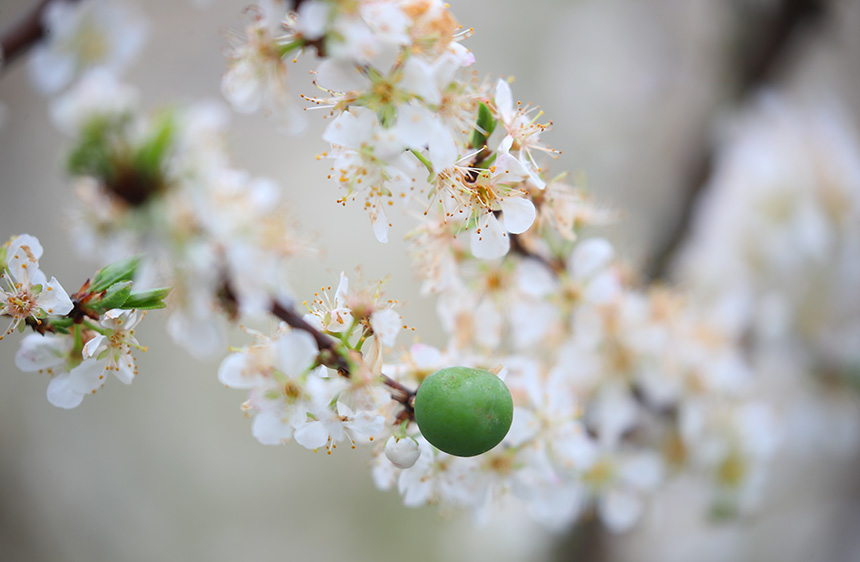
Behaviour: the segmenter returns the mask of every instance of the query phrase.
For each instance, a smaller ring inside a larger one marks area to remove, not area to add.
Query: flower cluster
[[[172,336],[198,356],[214,355],[224,348],[226,323],[242,314],[261,316],[269,310],[273,299],[289,297],[286,270],[289,259],[308,248],[294,232],[280,186],[268,178],[257,178],[231,165],[223,143],[228,118],[223,108],[214,102],[147,115],[138,108],[136,91],[103,72],[92,72],[53,105],[53,113],[59,127],[77,138],[68,161],[80,203],[75,218],[76,237],[82,252],[106,260],[139,253],[145,255],[138,284],[174,286],[168,328]]]
[[[67,0],[57,0],[48,3],[42,15],[42,23],[47,39],[36,47],[30,59],[30,69],[33,82],[40,91],[46,94],[54,94],[66,87],[88,70],[99,68],[114,74],[122,71],[135,58],[147,39],[149,26],[146,19],[135,6],[109,0],[82,0],[78,2]]]
[[[9,334],[23,322],[30,320],[38,325],[47,316],[64,316],[72,310],[73,304],[65,290],[53,276],[49,281],[39,267],[39,260],[44,250],[36,237],[24,234],[13,238],[0,249],[0,260],[3,264],[0,276],[5,287],[0,287],[0,314],[10,316],[13,320],[6,331],[1,335],[0,339]]]
[[[346,191],[340,202],[363,200],[378,241],[388,241],[391,213],[399,208],[418,219],[418,226],[406,237],[425,294],[436,295],[439,317],[450,341],[441,349],[421,343],[394,355],[356,355],[361,339],[373,332],[374,343],[387,342],[372,299],[350,299],[344,278],[332,299],[317,297],[306,320],[309,332],[334,337],[313,362],[303,359],[300,389],[321,377],[307,370],[322,364],[352,378],[350,370],[328,356],[333,348],[369,370],[403,408],[372,409],[386,424],[378,428],[374,480],[382,489],[396,486],[411,507],[432,502],[487,513],[494,501],[510,493],[522,500],[537,519],[552,527],[564,528],[587,509],[596,509],[610,529],[627,530],[645,510],[645,500],[671,472],[687,467],[715,484],[715,506],[733,509],[755,498],[762,472],[779,441],[772,408],[761,397],[759,383],[740,343],[743,337],[728,307],[708,307],[669,289],[638,287],[634,277],[615,260],[613,247],[603,238],[579,239],[581,227],[605,224],[613,215],[594,206],[582,191],[546,174],[545,164],[556,153],[541,142],[548,125],[533,106],[516,103],[507,80],[476,82],[459,71],[475,62],[461,42],[470,33],[462,31],[445,4],[433,0],[369,0],[348,4],[307,0],[293,13],[271,6],[255,11],[246,39],[234,44],[222,87],[237,110],[293,108],[285,81],[285,59],[313,49],[320,57],[313,84],[324,92],[317,96],[301,96],[318,107],[328,108],[331,120],[323,135],[332,148],[320,155],[333,161],[330,178]],[[514,397],[514,425],[502,445],[476,458],[457,458],[437,450],[421,437],[409,411],[409,390],[442,366],[465,365],[500,371]],[[280,411],[286,437],[315,416],[305,404],[297,418]],[[259,372],[281,372],[271,358],[248,370],[260,381]],[[279,403],[310,395],[307,390],[279,391]],[[277,356],[269,339],[260,344],[264,358]],[[337,412],[337,389],[326,395],[330,412]],[[247,351],[225,362],[245,364]]]
[[[73,408],[79,405],[86,394],[93,393],[105,384],[105,377],[112,372],[122,382],[130,384],[137,372],[131,349],[142,349],[133,333],[143,315],[142,310],[162,307],[169,290],[132,291],[132,279],[138,264],[138,259],[125,260],[104,268],[70,297],[54,277],[49,282],[39,268],[38,261],[44,251],[37,238],[23,233],[8,242],[0,250],[3,266],[1,274],[8,288],[0,290],[0,315],[12,316],[12,324],[3,336],[8,335],[16,327],[30,326],[35,332],[24,337],[15,359],[16,365],[24,372],[46,372],[52,377],[46,394],[50,403],[57,407]]]
[[[343,275],[332,300],[323,288],[303,318],[296,315],[287,317],[297,329],[291,329],[284,322],[272,338],[255,332],[256,344],[235,351],[222,362],[218,376],[220,381],[229,387],[249,390],[249,398],[241,408],[254,416],[252,433],[262,444],[279,444],[293,439],[302,446],[314,450],[325,447],[330,454],[339,442],[347,440],[354,449],[357,441],[372,441],[382,433],[393,405],[382,374],[382,349],[392,345],[401,327],[400,315],[392,309],[393,302],[381,302],[379,291],[350,291],[347,277]],[[322,351],[311,333],[330,344]]]
[[[111,373],[127,384],[136,375],[134,330],[145,309],[162,307],[168,290],[131,291],[131,286],[173,285],[168,331],[198,356],[223,350],[227,325],[242,316],[273,315],[281,321],[273,334],[253,332],[254,344],[233,349],[218,369],[220,383],[249,392],[241,410],[253,418],[252,433],[263,445],[296,442],[311,450],[374,442],[373,479],[383,490],[396,487],[408,507],[434,503],[487,516],[504,497],[518,498],[538,522],[561,530],[591,510],[614,532],[629,529],[646,512],[648,499],[677,471],[690,470],[709,482],[719,514],[749,507],[761,492],[768,464],[782,441],[783,410],[800,411],[795,394],[773,398],[774,386],[796,389],[809,371],[828,384],[855,379],[860,341],[857,252],[860,248],[860,161],[856,139],[831,116],[799,115],[774,101],[745,121],[720,157],[710,196],[681,269],[685,290],[643,285],[617,258],[610,242],[582,228],[606,225],[614,217],[545,167],[556,152],[543,144],[542,112],[517,102],[506,79],[479,81],[462,71],[476,61],[462,42],[469,34],[439,0],[302,0],[293,13],[277,1],[250,8],[245,34],[232,36],[221,91],[237,112],[271,112],[283,130],[299,132],[303,122],[287,71],[287,61],[311,50],[320,57],[312,85],[321,92],[301,99],[328,112],[322,157],[332,161],[330,177],[344,192],[338,203],[361,200],[378,241],[387,242],[394,211],[415,219],[406,241],[424,294],[434,296],[447,343],[395,347],[404,321],[378,285],[356,290],[342,273],[337,288],[324,287],[296,313],[285,267],[308,247],[290,225],[284,193],[275,182],[232,167],[225,146],[226,113],[211,102],[149,114],[140,111],[138,91],[77,51],[79,82],[51,106],[56,125],[75,139],[67,164],[79,197],[74,238],[84,253],[106,260],[142,255],[105,268],[71,297],[37,268],[42,246],[25,234],[0,249],[3,266],[0,311],[17,327],[32,326],[15,360],[20,369],[50,372],[49,400],[58,407],[75,407]],[[513,396],[513,424],[501,444],[477,457],[458,457],[438,450],[423,437],[415,419],[416,390],[433,372],[452,365],[485,369],[502,378]],[[75,44],[77,22],[44,49]],[[790,361],[795,362],[791,384],[772,376]]]
[[[333,148],[322,155],[333,161],[330,177],[347,191],[340,201],[362,199],[378,241],[387,242],[392,208],[406,206],[414,199],[427,216],[460,232],[469,231],[471,251],[478,257],[493,258],[506,254],[510,246],[508,233],[518,234],[530,229],[537,215],[532,197],[544,189],[541,158],[554,152],[542,144],[539,136],[548,126],[537,122],[540,114],[514,103],[509,85],[502,79],[493,88],[459,78],[459,70],[472,65],[475,57],[460,42],[470,31],[462,31],[447,6],[436,0],[399,0],[358,2],[349,7],[321,0],[302,2],[298,11],[280,19],[284,11],[271,7],[258,12],[244,39],[230,53],[231,64],[222,84],[228,98],[239,111],[260,106],[260,100],[278,100],[282,106],[291,106],[285,84],[284,59],[312,47],[323,59],[316,71],[315,85],[324,93],[304,99],[331,110],[333,119],[322,136]],[[503,132],[491,147],[486,145],[497,124]],[[279,22],[278,33],[271,32],[275,21]]]
[[[842,110],[829,105],[812,109],[770,92],[737,117],[717,161],[717,170],[699,207],[693,233],[678,264],[679,275],[703,309],[730,309],[735,332],[745,336],[749,353],[764,391],[780,410],[782,426],[792,428],[794,450],[830,443],[838,450],[855,450],[860,426],[853,418],[850,396],[837,391],[856,386],[857,367],[860,362],[860,299],[856,291],[860,278],[856,256],[860,245],[860,139]]]

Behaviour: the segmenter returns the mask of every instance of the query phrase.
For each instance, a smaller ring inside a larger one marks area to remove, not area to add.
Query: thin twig
[[[276,300],[272,305],[271,311],[277,317],[292,327],[306,332],[314,338],[320,351],[320,361],[328,367],[336,369],[341,376],[350,378],[351,365],[338,349],[340,342],[322,333],[313,327],[291,308],[285,307]],[[413,402],[416,391],[411,390],[400,383],[383,374],[382,381],[392,392],[392,398],[404,405],[410,415],[413,410]]]

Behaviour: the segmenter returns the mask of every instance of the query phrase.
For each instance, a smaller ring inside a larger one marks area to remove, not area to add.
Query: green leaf
[[[123,308],[131,293],[132,281],[125,281],[111,285],[106,291],[104,296],[100,299],[89,304],[88,308],[95,310],[97,312],[102,312],[117,308]]]
[[[169,112],[160,118],[152,135],[142,143],[134,154],[133,167],[140,175],[149,179],[154,182],[160,182],[163,166],[167,158],[168,153],[172,147],[175,134],[174,116]]]
[[[132,292],[121,308],[126,309],[148,310],[164,308],[167,305],[163,302],[173,288],[159,288],[145,291]]]
[[[479,107],[475,130],[473,131],[471,139],[471,146],[474,148],[479,148],[484,146],[496,127],[496,120],[494,119],[490,110],[483,102],[479,102]]]
[[[89,291],[96,293],[106,290],[116,283],[130,281],[132,280],[139,265],[142,257],[138,255],[123,259],[107,266],[99,270],[94,277]]]
[[[124,125],[122,119],[116,120],[101,118],[93,118],[83,127],[77,140],[70,152],[67,159],[67,169],[73,175],[83,175],[92,176],[106,182],[115,175],[117,154],[116,135],[120,134]]]

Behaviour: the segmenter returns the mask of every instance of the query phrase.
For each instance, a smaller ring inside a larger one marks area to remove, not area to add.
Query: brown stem
[[[339,342],[317,330],[307,322],[294,309],[285,307],[275,300],[272,305],[271,311],[278,318],[282,320],[292,327],[306,332],[314,338],[320,350],[320,361],[328,367],[336,369],[340,375],[349,378],[351,367],[348,361],[338,350]],[[398,382],[383,374],[382,376],[383,382],[392,392],[392,398],[396,401],[402,403],[411,417],[413,400],[416,392],[409,389]]]
[[[732,98],[736,102],[741,101],[773,79],[785,59],[793,38],[799,30],[820,20],[827,12],[827,0],[783,0],[774,13],[755,29],[749,31],[756,41],[742,52],[738,65],[737,79]],[[646,273],[648,280],[664,280],[675,255],[690,228],[696,200],[711,176],[714,167],[715,153],[709,141],[709,134],[705,130],[698,143],[700,147],[693,158],[685,176],[681,207],[677,221],[654,253]]]
[[[30,12],[15,25],[0,35],[0,50],[2,50],[3,62],[0,69],[5,67],[14,60],[24,54],[34,45],[44,37],[47,31],[42,24],[42,15],[51,0],[42,0],[32,8]]]

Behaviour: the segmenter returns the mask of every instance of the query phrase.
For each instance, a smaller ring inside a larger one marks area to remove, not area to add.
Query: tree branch
[[[338,350],[339,342],[317,330],[307,322],[296,312],[291,308],[287,308],[276,301],[272,304],[271,312],[277,317],[292,327],[306,332],[314,338],[320,350],[320,359],[322,363],[329,367],[337,370],[340,375],[349,378],[351,367],[348,361]],[[413,402],[416,391],[411,390],[400,383],[383,374],[382,378],[383,382],[392,392],[392,398],[404,405],[410,418],[413,411]]]
[[[42,24],[42,15],[51,0],[42,0],[22,19],[15,25],[0,35],[0,54],[2,58],[0,66],[0,71],[28,51],[31,47],[44,37],[46,30]]]
[[[799,30],[821,20],[827,11],[827,0],[783,0],[771,17],[750,32],[755,44],[740,52],[736,83],[732,99],[738,103],[773,79],[785,59],[793,38]],[[713,172],[715,155],[706,130],[698,142],[700,146],[685,175],[681,209],[677,221],[654,253],[646,272],[648,280],[664,280],[674,256],[688,233],[696,200]]]

